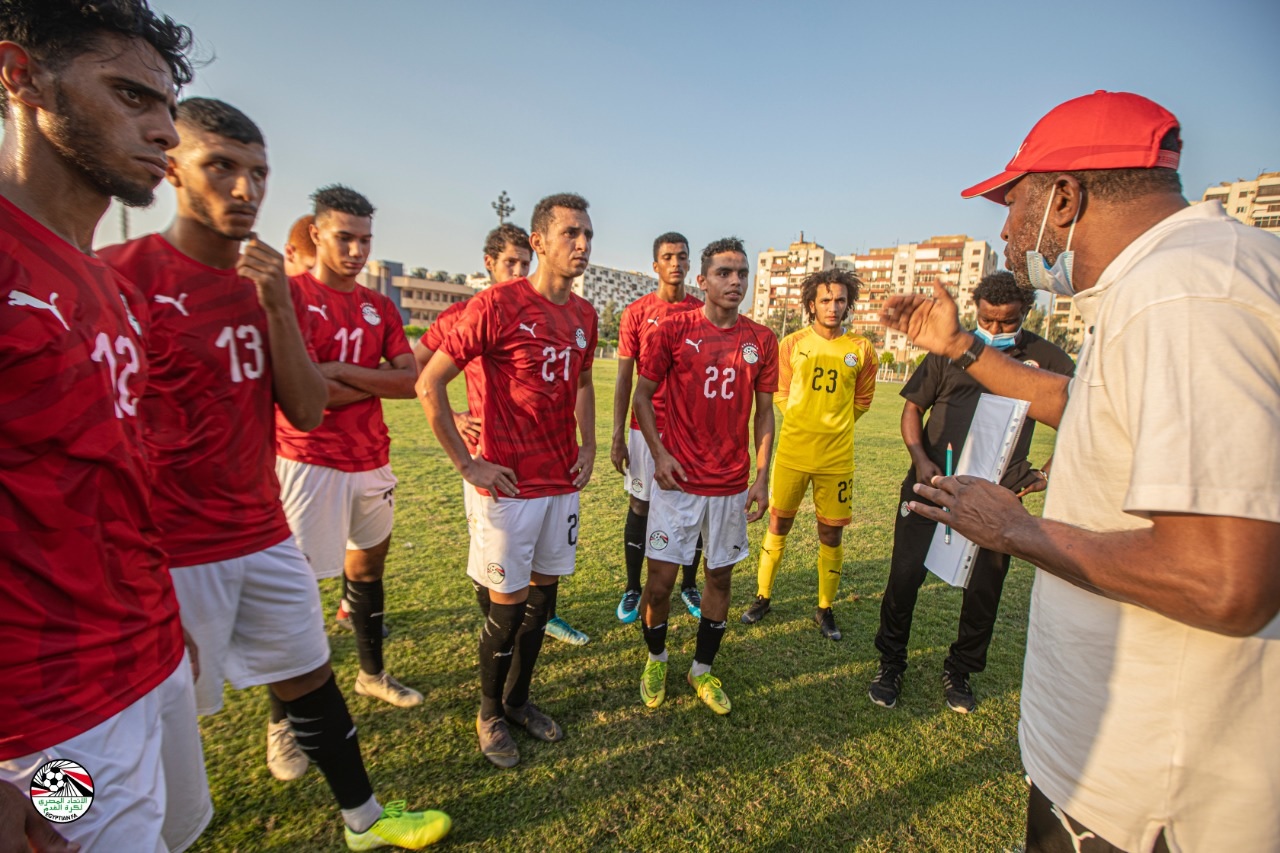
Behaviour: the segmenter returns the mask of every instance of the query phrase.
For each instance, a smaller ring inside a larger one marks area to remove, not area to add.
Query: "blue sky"
[[[589,198],[596,232],[593,262],[648,271],[652,237],[666,230],[683,231],[697,250],[716,237],[737,234],[752,252],[788,244],[802,231],[837,254],[962,231],[999,244],[1002,208],[982,200],[961,201],[958,190],[1000,171],[1034,122],[1055,104],[1099,88],[1143,93],[1177,113],[1184,127],[1183,181],[1187,196],[1198,198],[1208,184],[1280,169],[1280,70],[1269,41],[1280,29],[1280,4],[1270,0],[1199,2],[954,3],[546,2],[524,3],[292,0],[152,0],[153,6],[194,27],[202,53],[213,58],[184,94],[223,98],[250,113],[266,133],[273,174],[258,230],[277,246],[316,186],[344,182],[367,194],[376,205],[374,257],[456,272],[478,271],[484,234],[497,222],[489,203],[505,188],[517,207],[513,220],[524,226],[538,197],[573,190]],[[131,214],[134,235],[164,227],[173,213],[171,193],[164,187],[154,208]],[[99,229],[100,244],[120,239],[114,210]]]

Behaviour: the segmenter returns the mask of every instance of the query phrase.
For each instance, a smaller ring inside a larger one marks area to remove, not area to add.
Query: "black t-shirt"
[[[901,396],[929,413],[924,426],[923,446],[930,459],[944,471],[947,445],[952,443],[956,461],[966,438],[981,395],[988,391],[967,373],[957,368],[945,357],[929,354],[901,389]],[[1002,351],[1008,356],[1024,363],[1069,377],[1074,374],[1075,364],[1062,349],[1023,328],[1014,346]],[[1027,457],[1036,422],[1028,417],[1020,434],[1001,484],[1017,492],[1035,480]],[[915,478],[913,465],[907,477]]]

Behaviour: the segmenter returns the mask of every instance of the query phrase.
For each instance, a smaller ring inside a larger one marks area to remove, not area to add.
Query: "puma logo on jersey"
[[[136,335],[141,336],[142,332],[141,327],[135,316],[134,316],[124,295],[121,292],[120,297],[128,322]]]
[[[1082,853],[1082,842],[1090,838],[1098,838],[1092,831],[1085,830],[1081,834],[1077,834],[1071,826],[1067,817],[1056,804],[1051,807],[1051,812],[1055,815],[1071,837],[1073,849],[1076,853]]]
[[[169,296],[158,294],[154,297],[154,302],[162,304],[171,304],[185,317],[190,316],[184,304],[188,294],[183,292],[177,299]]]
[[[702,339],[700,339],[696,342],[690,339],[686,338],[685,343],[689,345],[694,347],[696,351],[700,353],[700,346],[702,342]]]
[[[532,337],[536,337],[536,333],[535,330],[537,323],[535,322],[530,324],[520,323],[519,328],[528,332]]]
[[[49,302],[42,301],[31,295],[21,291],[14,290],[9,293],[8,306],[29,307],[49,311],[55,315],[64,328],[69,331],[69,326],[56,306],[58,296],[56,292],[50,294]]]
[[[327,317],[327,307],[323,305],[318,306],[314,305],[307,305],[308,311],[319,313],[326,321],[330,318]]]
[[[655,325],[661,324],[658,318],[648,318],[646,322]]]

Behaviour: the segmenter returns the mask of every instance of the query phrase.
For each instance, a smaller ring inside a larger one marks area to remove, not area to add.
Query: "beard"
[[[246,239],[252,232],[252,226],[238,229],[221,228],[218,224],[206,199],[194,190],[186,193],[187,206],[191,215],[204,226],[220,236],[229,240],[238,241]]]
[[[1035,250],[1039,239],[1039,250],[1048,265],[1052,266],[1066,247],[1065,241],[1061,239],[1056,231],[1046,226],[1043,237],[1040,237],[1040,221],[1032,217],[1024,217],[1018,232],[1012,235],[1007,245],[1008,265],[1019,286],[1026,289],[1032,289],[1027,266],[1027,252]],[[1043,217],[1042,207],[1047,201],[1047,193],[1042,193],[1039,198],[1028,199],[1026,207],[1030,210],[1040,209]]]
[[[154,189],[158,181],[146,182],[130,178],[115,171],[108,165],[113,151],[104,140],[105,134],[89,117],[77,110],[59,86],[55,92],[56,115],[52,119],[49,137],[51,144],[64,160],[76,170],[90,186],[103,195],[117,198],[126,205],[132,207],[147,207],[154,201]]]

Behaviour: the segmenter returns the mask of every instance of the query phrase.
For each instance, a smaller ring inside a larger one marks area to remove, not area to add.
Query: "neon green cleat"
[[[640,689],[640,695],[643,703],[650,708],[655,708],[661,705],[665,698],[665,686],[667,670],[667,663],[662,661],[648,661],[642,674]]]
[[[415,850],[424,848],[444,838],[451,830],[451,819],[443,812],[431,810],[420,812],[405,811],[406,802],[402,800],[384,804],[382,817],[364,833],[355,833],[348,826],[345,830],[345,838],[348,848],[353,851],[366,851],[392,846]]]
[[[694,677],[690,671],[687,675],[687,681],[695,690],[699,698],[715,712],[720,715],[727,715],[731,709],[731,703],[727,695],[722,688],[720,680],[708,673]]]

